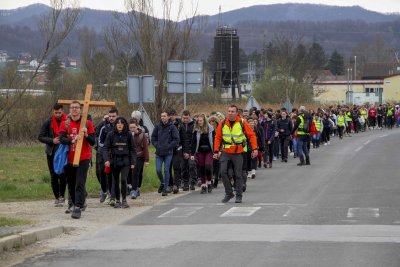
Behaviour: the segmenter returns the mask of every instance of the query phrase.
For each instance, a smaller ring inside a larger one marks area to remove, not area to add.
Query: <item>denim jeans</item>
[[[297,145],[299,157],[301,162],[304,162],[304,158],[306,158],[306,160],[309,160],[309,152],[307,147],[308,139],[309,141],[309,136],[307,135],[300,135],[298,136]]]
[[[298,149],[297,144],[298,146],[298,141],[297,137],[295,138],[292,139],[293,146],[292,144],[293,148],[293,153],[296,154],[298,153]]]
[[[172,155],[160,156],[156,155],[156,171],[161,184],[165,187],[163,188],[166,189],[168,187],[170,178],[170,168],[173,155],[171,154]],[[164,162],[164,174],[163,176],[162,169],[162,165]]]

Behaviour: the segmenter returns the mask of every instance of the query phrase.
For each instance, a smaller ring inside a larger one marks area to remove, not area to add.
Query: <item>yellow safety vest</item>
[[[346,112],[346,118],[347,122],[351,122],[352,121],[351,112],[347,111],[349,112]]]
[[[387,116],[390,116],[388,117],[393,116],[393,108],[389,108],[387,112]]]
[[[364,118],[365,119],[367,119],[367,110],[363,109],[362,110],[361,108],[360,113]]]
[[[241,123],[236,121],[231,129],[226,123],[223,127],[222,130],[223,147],[228,149],[229,148],[233,146],[242,145],[244,149],[246,146],[246,137],[242,129]],[[242,122],[243,124],[243,119]]]
[[[337,126],[339,126],[344,127],[345,125],[345,117],[342,115],[338,115],[337,118]]]
[[[305,120],[304,118],[304,114],[301,114],[297,117],[300,119],[300,123],[298,127],[297,134],[300,135],[306,135],[309,133],[305,133],[304,130],[304,124]],[[311,125],[310,126],[311,128]]]
[[[319,133],[321,130],[321,121],[319,118],[318,120],[314,120],[315,126]]]

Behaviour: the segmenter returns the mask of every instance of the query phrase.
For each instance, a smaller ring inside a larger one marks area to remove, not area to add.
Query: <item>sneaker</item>
[[[207,187],[207,192],[210,193],[211,193],[213,188],[214,188],[214,185],[212,184],[208,184]]]
[[[58,202],[58,206],[61,207],[63,207],[65,203],[65,199],[62,197],[60,197]]]
[[[122,206],[120,201],[117,201],[114,206],[114,208],[121,208]]]
[[[330,145],[330,141],[329,142],[328,140],[327,145]]]
[[[178,186],[174,185],[173,188],[172,192],[173,190],[173,194],[177,194],[179,191],[179,190]]]
[[[78,207],[77,207],[72,211],[71,218],[76,219],[82,218],[81,217],[81,209]]]
[[[269,163],[269,168],[272,168],[272,162]]]
[[[284,161],[286,164],[288,162],[287,158],[285,158]]]
[[[54,202],[54,207],[60,207],[59,204],[59,199],[56,199]]]
[[[199,193],[203,194],[206,194],[207,192],[207,188],[204,184],[202,187],[201,185],[201,192]]]
[[[195,190],[195,185],[193,184],[190,185],[190,190]]]
[[[324,143],[324,146],[327,146],[328,144],[329,143]]]
[[[165,189],[162,193],[162,196],[168,196],[168,193]]]
[[[137,191],[133,190],[130,192],[131,199],[136,199],[137,197]]]
[[[294,154],[293,158],[297,158],[298,157],[298,153],[294,153]]]
[[[189,191],[189,185],[184,185],[183,187],[183,191]]]
[[[65,212],[66,214],[70,214],[72,211],[74,206],[71,204],[69,204],[66,211]]]
[[[123,209],[124,208],[129,208],[129,206],[126,200],[123,200],[121,205]]]
[[[263,164],[264,168],[268,168],[268,167],[267,163],[265,163]]]
[[[109,193],[107,193],[105,201],[103,203],[107,205],[109,205],[111,200],[111,197]]]
[[[256,174],[254,173],[252,174],[251,175],[251,179],[255,179],[256,178]]]
[[[277,159],[277,157],[275,156],[273,156],[273,161],[276,161]]]
[[[85,200],[83,206],[81,209],[81,211],[85,211],[87,207],[87,203],[85,198]]]
[[[250,172],[248,175],[247,173],[247,177],[249,180],[252,176],[252,174]]]
[[[101,192],[100,195],[100,203],[104,203],[107,197],[107,193],[103,192]]]
[[[220,201],[223,203],[225,203],[230,202],[228,201],[234,197],[234,194],[230,195],[225,195],[223,199]]]
[[[133,185],[129,184],[127,186],[127,191],[129,194],[132,190],[132,186]]]
[[[311,161],[306,161],[306,164],[304,165],[311,165],[310,162]]]
[[[164,188],[164,185],[162,184],[161,183],[158,189],[158,193],[162,193]]]
[[[109,203],[110,206],[115,206],[116,205],[116,201],[113,199],[111,199]]]
[[[305,162],[301,162],[296,165],[298,166],[304,166],[305,164]]]
[[[242,196],[241,195],[237,195],[235,201],[235,203],[242,203]]]

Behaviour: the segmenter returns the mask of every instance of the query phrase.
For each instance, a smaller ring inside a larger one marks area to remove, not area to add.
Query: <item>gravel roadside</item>
[[[54,207],[51,200],[42,201],[20,202],[12,202],[0,203],[0,216],[29,220],[35,223],[32,227],[64,226],[73,227],[76,229],[69,233],[65,233],[55,238],[39,242],[23,248],[5,252],[0,254],[0,261],[2,266],[11,266],[21,262],[25,259],[46,252],[50,250],[59,248],[75,240],[84,238],[88,238],[103,228],[123,222],[150,208],[159,202],[186,194],[186,192],[181,192],[177,195],[170,194],[166,198],[155,192],[142,193],[140,197],[135,200],[127,200],[131,208],[125,209],[115,209],[107,205],[99,203],[98,198],[93,198],[87,199],[88,208],[82,214],[81,219],[77,220],[71,218],[70,214],[65,214],[66,206],[62,207]]]

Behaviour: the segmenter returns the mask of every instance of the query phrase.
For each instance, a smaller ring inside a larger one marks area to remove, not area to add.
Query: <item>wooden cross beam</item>
[[[115,106],[115,102],[110,102],[92,101],[90,100],[92,92],[92,85],[88,84],[86,88],[85,96],[84,100],[78,100],[83,107],[83,110],[81,116],[81,128],[86,126],[87,124],[87,120],[89,109],[90,106],[101,107],[113,107]],[[73,166],[75,167],[79,166],[80,157],[82,149],[82,142],[84,137],[84,133],[80,130],[79,131],[80,138],[76,144],[75,154],[74,157]],[[71,104],[74,100],[58,100],[58,103],[63,105],[67,105]]]

